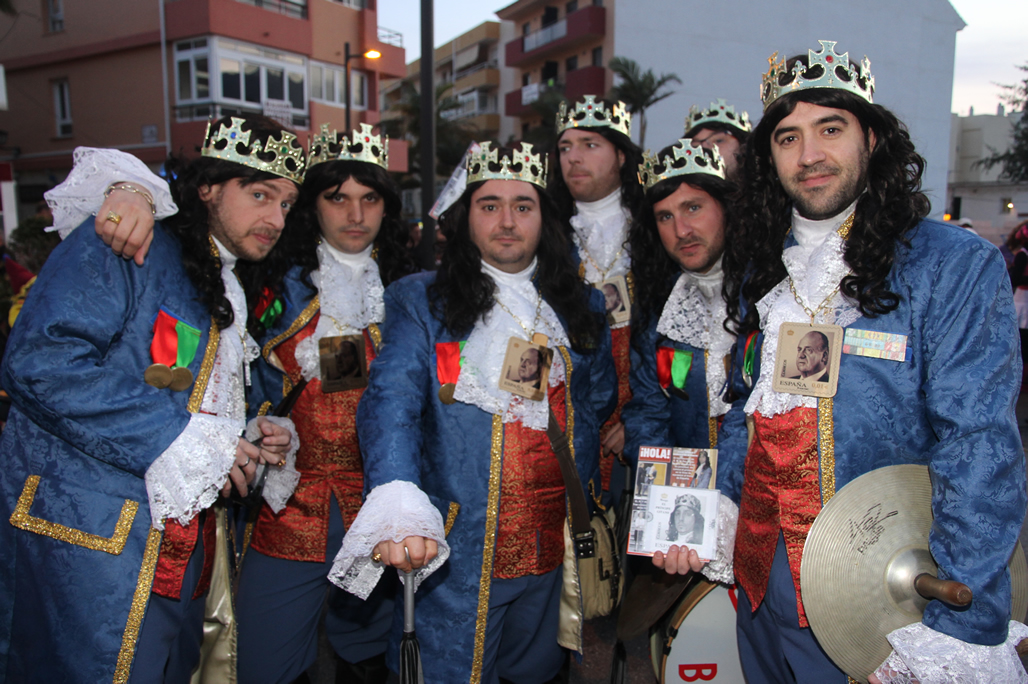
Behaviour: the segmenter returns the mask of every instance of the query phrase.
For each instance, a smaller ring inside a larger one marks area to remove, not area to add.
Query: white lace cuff
[[[1016,645],[1028,635],[1028,627],[1018,621],[1010,621],[1007,641],[994,647],[968,643],[932,629],[918,622],[893,631],[887,637],[894,650],[875,673],[883,684],[986,684],[996,682],[1011,684],[1026,684],[1028,677],[1015,650]]]
[[[408,536],[419,536],[434,540],[438,545],[438,555],[425,566],[414,572],[415,588],[448,559],[450,549],[446,542],[442,515],[423,492],[411,482],[397,480],[376,487],[371,491],[350,528],[346,532],[342,547],[336,557],[328,579],[338,586],[366,600],[381,576],[384,566],[373,562],[370,557],[377,543],[388,540],[398,543]]]
[[[715,558],[702,568],[701,573],[711,581],[729,584],[734,583],[734,546],[739,513],[739,509],[733,501],[722,494],[720,498],[718,510],[718,530],[717,553]]]
[[[185,524],[215,501],[233,465],[243,422],[238,420],[205,414],[192,414],[186,427],[172,443],[146,470],[145,479],[153,527],[163,531],[163,520],[169,518]]]
[[[178,209],[172,199],[167,182],[151,172],[141,160],[131,154],[112,149],[77,147],[73,154],[73,169],[65,181],[43,194],[53,213],[54,227],[63,239],[73,230],[90,216],[96,213],[104,201],[104,192],[111,183],[122,181],[138,185],[151,193],[156,211],[155,219],[162,219],[177,213]]]
[[[282,510],[293,493],[300,478],[300,474],[296,469],[295,465],[296,461],[295,456],[299,446],[299,440],[293,422],[288,417],[268,416],[262,416],[274,424],[289,430],[291,439],[288,450],[285,455],[286,465],[281,467],[277,466],[262,466],[270,469],[264,485],[263,498],[276,514]],[[248,423],[245,438],[252,442],[262,435],[258,425],[259,418],[255,418]]]

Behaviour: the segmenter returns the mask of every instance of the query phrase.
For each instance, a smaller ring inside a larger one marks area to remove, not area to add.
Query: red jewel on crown
[[[833,62],[833,58],[831,55],[827,55],[825,59],[826,62],[831,63]]]

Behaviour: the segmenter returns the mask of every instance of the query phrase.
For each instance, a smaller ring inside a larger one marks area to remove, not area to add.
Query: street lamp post
[[[350,54],[350,42],[345,42],[344,52],[345,80],[344,86],[345,90],[346,126],[346,134],[349,135],[352,129],[351,124],[351,68],[350,63],[351,59],[361,57],[369,59],[377,59],[381,57],[381,53],[377,50],[371,49],[361,54]]]

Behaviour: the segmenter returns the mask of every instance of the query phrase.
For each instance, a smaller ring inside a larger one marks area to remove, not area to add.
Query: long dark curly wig
[[[225,329],[233,323],[234,316],[221,276],[221,259],[212,255],[209,225],[210,214],[207,205],[199,196],[199,187],[216,185],[237,179],[243,188],[259,182],[281,179],[282,177],[233,162],[205,157],[190,160],[172,155],[165,163],[173,199],[178,207],[178,213],[164,220],[163,224],[181,243],[183,264],[191,281],[200,293],[200,297],[219,329]],[[262,262],[239,261],[236,268],[248,302],[254,302],[269,275],[282,269],[288,261],[281,239]],[[247,116],[241,130],[251,131],[250,143],[263,145],[269,136],[276,136],[285,129],[279,124],[262,116]],[[212,131],[222,124],[231,125],[230,117],[224,117],[212,124]],[[256,321],[250,320],[251,332],[256,330]]]
[[[861,124],[866,141],[871,130],[877,138],[868,163],[866,192],[860,196],[843,256],[853,272],[842,280],[841,292],[856,302],[862,314],[871,318],[896,309],[900,296],[888,289],[886,281],[893,265],[897,244],[908,245],[907,235],[930,211],[930,201],[920,190],[925,161],[916,151],[905,126],[888,110],[840,89],[818,88],[794,92],[780,98],[769,107],[749,140],[745,162],[745,186],[731,240],[727,244],[724,261],[726,293],[729,321],[743,335],[759,328],[759,319],[754,304],[788,275],[782,260],[784,240],[790,228],[792,204],[776,172],[771,153],[771,136],[778,124],[794,110],[798,101],[851,112]],[[741,314],[740,295],[748,305],[744,318]]]
[[[726,232],[725,243],[729,241],[728,228],[732,223],[734,212],[733,196],[737,189],[731,182],[710,174],[697,173],[673,177],[659,182],[645,192],[646,206],[633,220],[629,233],[629,245],[633,256],[632,265],[634,280],[633,329],[644,330],[655,317],[659,317],[682,267],[669,255],[661,240],[652,207],[677,191],[681,185],[686,184],[705,192],[715,199],[721,207]],[[667,147],[658,154],[661,159],[671,153],[672,147]]]
[[[469,221],[470,197],[484,182],[469,184],[460,200],[441,217],[448,237],[442,260],[429,294],[433,312],[453,335],[464,337],[494,305],[495,283],[481,268],[481,252],[471,239]],[[588,352],[597,348],[603,328],[603,315],[588,308],[589,289],[578,277],[571,260],[568,239],[558,219],[553,202],[546,193],[536,189],[542,214],[542,234],[536,254],[538,261],[534,278],[541,295],[566,324],[569,339],[575,351]]]
[[[313,291],[317,291],[309,277],[310,273],[318,268],[317,246],[322,237],[317,211],[318,196],[335,191],[349,179],[374,190],[383,198],[385,210],[379,231],[374,241],[377,251],[377,261],[382,281],[386,285],[415,271],[416,267],[406,247],[408,233],[401,219],[402,206],[399,189],[386,170],[374,164],[355,161],[333,161],[315,165],[307,171],[298,202],[289,215],[285,242],[289,258],[287,268],[298,265],[302,267],[302,279]],[[274,289],[278,287],[284,274],[275,274],[268,286]]]
[[[638,169],[642,161],[642,150],[625,135],[609,127],[584,127],[574,129],[599,133],[624,154],[624,163],[620,166],[621,204],[634,216],[642,209],[644,202],[643,189],[638,180]],[[555,162],[550,171],[550,178],[548,184],[548,192],[557,206],[559,219],[567,231],[571,230],[569,220],[576,212],[575,202],[563,178],[560,165],[559,136],[553,155]],[[611,103],[605,100],[596,100],[610,107]]]

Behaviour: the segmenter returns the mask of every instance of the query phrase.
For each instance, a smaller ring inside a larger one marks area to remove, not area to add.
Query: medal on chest
[[[775,391],[817,397],[833,397],[837,390],[844,329],[836,325],[813,325],[794,323],[783,323],[780,328],[772,387]]]
[[[322,391],[327,394],[350,389],[363,388],[367,386],[366,358],[363,334],[344,335],[321,338],[318,342]]]
[[[193,374],[187,366],[194,361],[200,338],[200,331],[161,309],[154,320],[154,337],[151,343],[151,355],[154,362],[144,371],[144,382],[158,389],[170,388],[174,392],[186,390],[193,384]]]
[[[631,304],[626,280],[622,275],[604,280],[595,286],[604,296],[605,308],[609,326],[629,321],[631,317]]]

